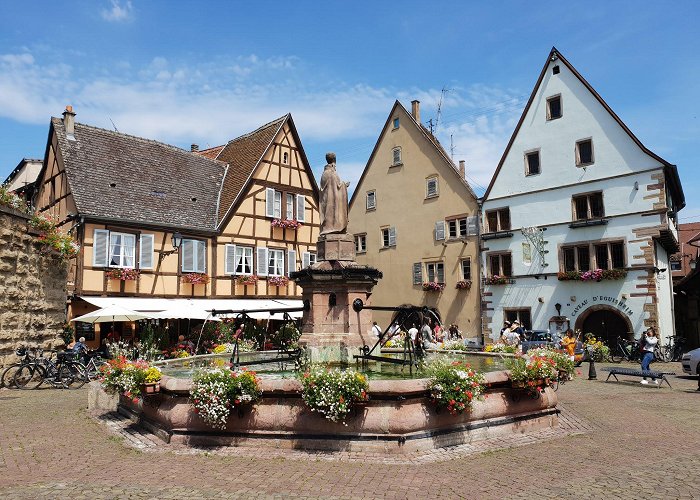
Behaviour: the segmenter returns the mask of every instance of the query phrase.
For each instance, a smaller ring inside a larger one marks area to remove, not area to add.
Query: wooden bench
[[[644,370],[631,368],[615,367],[606,367],[601,370],[609,372],[606,382],[613,376],[617,382],[619,380],[616,375],[620,375],[649,378],[654,380],[659,379],[663,382],[665,381],[671,389],[671,385],[665,375],[675,375],[675,372],[665,372],[650,370]]]

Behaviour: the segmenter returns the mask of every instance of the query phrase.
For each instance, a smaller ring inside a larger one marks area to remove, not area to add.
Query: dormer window
[[[585,166],[590,165],[594,163],[594,157],[593,152],[592,139],[584,139],[576,142],[576,166]]]
[[[554,120],[562,117],[562,104],[560,95],[556,95],[551,97],[547,99],[547,120]]]

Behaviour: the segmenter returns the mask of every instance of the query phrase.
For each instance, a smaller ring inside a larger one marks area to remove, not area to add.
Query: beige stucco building
[[[481,331],[478,256],[478,207],[477,198],[465,179],[463,161],[458,169],[434,136],[420,124],[419,101],[413,101],[411,114],[397,100],[391,111],[350,201],[348,230],[355,238],[358,262],[378,268],[385,275],[374,290],[372,301],[374,305],[391,306],[402,304],[425,305],[438,308],[444,324],[457,324],[465,337],[479,337]],[[375,317],[382,328],[387,328],[391,313],[375,312]],[[438,290],[425,290],[431,286]]]

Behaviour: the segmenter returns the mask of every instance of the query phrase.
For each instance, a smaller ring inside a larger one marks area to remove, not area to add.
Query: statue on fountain
[[[320,183],[320,219],[321,219],[319,239],[326,239],[328,234],[345,234],[347,230],[348,220],[348,190],[349,182],[342,181],[336,170],[336,156],[334,152],[330,152],[325,155],[327,163],[324,168]]]

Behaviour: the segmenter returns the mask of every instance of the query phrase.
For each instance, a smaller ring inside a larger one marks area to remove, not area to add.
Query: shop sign
[[[576,316],[590,305],[599,304],[608,304],[617,307],[622,312],[629,316],[633,316],[633,311],[627,304],[626,299],[607,296],[593,296],[590,298],[585,299],[575,306],[571,314],[571,318]]]

